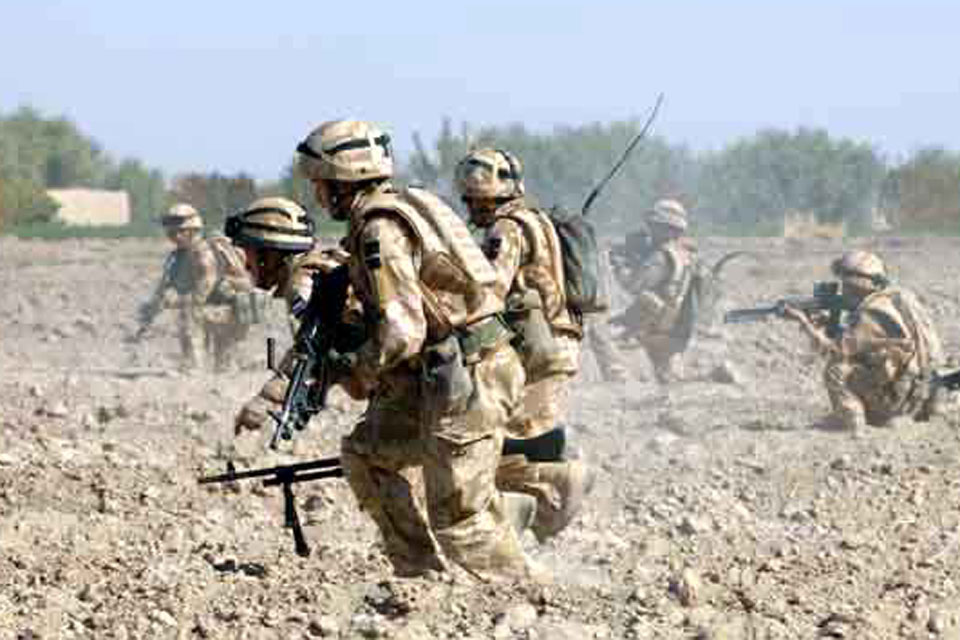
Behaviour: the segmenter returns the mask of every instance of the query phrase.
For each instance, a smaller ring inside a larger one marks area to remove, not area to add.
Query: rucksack
[[[562,258],[567,306],[576,313],[581,315],[608,311],[609,302],[604,285],[604,275],[601,269],[600,251],[594,227],[584,216],[572,213],[556,205],[545,212],[553,226],[559,239]]]

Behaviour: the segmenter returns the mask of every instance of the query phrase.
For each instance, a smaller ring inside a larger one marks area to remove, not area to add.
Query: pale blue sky
[[[165,0],[161,2],[0,0],[0,112],[29,102],[49,114],[66,114],[116,156],[134,155],[171,173],[189,170],[251,171],[259,178],[274,179],[298,140],[322,120],[348,116],[380,121],[392,130],[400,152],[409,151],[411,133],[418,129],[431,139],[444,115],[481,125],[522,121],[536,129],[642,116],[659,91],[667,95],[655,131],[696,148],[714,148],[760,127],[822,126],[835,133],[873,142],[885,153],[901,153],[928,143],[960,149],[960,2],[916,0],[697,1],[428,1],[382,2]]]

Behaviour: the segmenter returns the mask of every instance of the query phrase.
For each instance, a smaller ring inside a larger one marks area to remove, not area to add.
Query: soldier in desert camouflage
[[[300,168],[315,187],[318,200],[334,219],[346,221],[351,285],[363,307],[368,339],[356,353],[352,381],[370,400],[363,419],[343,441],[341,461],[361,508],[371,515],[383,536],[386,553],[397,575],[418,575],[443,568],[449,559],[480,578],[539,576],[539,572],[521,549],[515,528],[532,518],[536,502],[527,495],[500,493],[495,484],[504,428],[522,393],[525,378],[518,356],[509,345],[510,333],[499,318],[504,306],[495,289],[496,275],[463,223],[449,207],[430,192],[414,188],[402,189],[392,186],[393,156],[388,135],[362,121],[332,121],[319,126],[298,147]],[[418,508],[406,470],[422,465],[428,520]]]
[[[941,342],[927,311],[912,292],[890,283],[884,263],[877,255],[865,251],[852,251],[833,262],[832,269],[841,280],[844,307],[851,310],[837,338],[830,337],[819,317],[787,307],[784,316],[798,323],[817,348],[829,357],[823,378],[834,411],[830,421],[854,433],[862,431],[865,425],[884,426],[897,418],[915,416],[926,418],[939,410],[935,394],[931,394],[930,381],[934,369],[941,357]]]
[[[507,151],[482,148],[470,153],[457,165],[456,186],[469,211],[470,222],[484,230],[484,252],[496,270],[495,293],[506,300],[508,322],[517,336],[527,380],[521,410],[509,421],[508,434],[514,437],[526,438],[538,436],[555,426],[566,404],[570,391],[570,382],[579,369],[583,322],[567,308],[560,242],[552,223],[545,213],[526,204],[521,162]],[[538,509],[532,530],[541,542],[567,526],[579,511],[593,480],[586,466],[579,460],[545,463],[530,463],[522,456],[505,456],[498,474],[498,485],[537,497]]]
[[[658,383],[667,384],[682,377],[682,355],[689,342],[695,320],[688,304],[698,264],[696,246],[684,235],[688,227],[686,210],[678,201],[671,199],[660,199],[646,216],[647,231],[628,235],[625,242],[613,248],[610,257],[613,272],[619,284],[633,296],[633,302],[621,315],[613,319],[613,323],[624,327],[624,337],[636,339],[650,358]]]
[[[319,271],[330,270],[346,262],[347,254],[338,247],[322,247],[314,237],[314,225],[304,209],[294,201],[278,197],[257,199],[240,212],[227,218],[224,232],[243,252],[247,268],[257,288],[264,291],[272,291],[274,296],[285,301],[295,334],[297,319],[306,306],[312,291],[313,275]],[[235,420],[235,429],[238,436],[246,431],[264,431],[272,425],[267,411],[278,411],[282,403],[288,381],[283,375],[273,375],[257,394],[243,405]],[[289,365],[289,358],[285,356],[280,365],[281,374]]]
[[[151,299],[139,307],[138,318],[142,326],[137,337],[142,336],[163,309],[176,308],[178,316],[178,330],[182,356],[181,368],[187,370],[203,368],[207,351],[212,352],[216,371],[226,370],[237,346],[248,334],[250,325],[261,320],[262,306],[253,292],[253,284],[243,264],[243,258],[226,238],[218,237],[207,239],[202,236],[203,222],[195,208],[187,204],[176,204],[162,218],[163,229],[175,248],[166,258],[162,278]]]

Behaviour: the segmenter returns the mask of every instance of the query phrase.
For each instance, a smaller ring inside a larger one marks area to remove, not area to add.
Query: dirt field
[[[0,246],[0,638],[262,638],[535,639],[960,638],[960,437],[955,418],[869,431],[861,439],[813,427],[828,409],[819,379],[821,364],[792,326],[774,322],[723,329],[702,335],[688,357],[688,381],[665,392],[652,383],[643,356],[632,354],[637,381],[620,385],[599,385],[589,353],[568,422],[571,439],[599,469],[598,485],[581,521],[545,547],[527,539],[531,554],[556,573],[554,585],[483,585],[457,573],[435,579],[395,580],[379,550],[374,528],[340,479],[297,487],[313,555],[303,560],[294,554],[277,492],[249,483],[239,490],[199,487],[197,474],[221,470],[232,449],[232,416],[265,378],[262,339],[269,334],[288,340],[281,314],[251,337],[236,370],[224,375],[177,375],[174,318],[167,314],[150,340],[131,345],[134,311],[157,279],[165,246],[153,241],[34,242],[3,239]],[[728,267],[725,309],[808,292],[813,280],[829,278],[828,262],[844,248],[838,241],[705,241],[701,244],[708,261],[733,248],[755,249],[758,257]],[[870,245],[887,259],[897,279],[922,294],[940,325],[948,352],[960,354],[959,244],[944,240],[884,240]],[[332,454],[361,408],[338,395],[331,410],[296,442],[295,455],[266,455],[250,442],[240,443],[249,466]]]

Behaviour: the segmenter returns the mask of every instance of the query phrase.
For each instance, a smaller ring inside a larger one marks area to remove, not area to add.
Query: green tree
[[[949,230],[955,232],[960,230],[960,155],[938,147],[929,147],[917,151],[904,162],[890,171],[884,183],[881,201],[881,210],[899,227],[909,230]]]
[[[871,146],[845,139],[832,139],[825,131],[800,128],[796,132],[766,130],[734,143],[717,153],[708,155],[701,160],[701,173],[698,185],[698,200],[701,206],[708,209],[712,218],[719,223],[741,227],[747,226],[768,227],[772,221],[781,220],[787,211],[812,212],[819,221],[858,223],[868,218],[875,204],[885,169],[883,160]]]
[[[199,173],[189,173],[174,178],[171,194],[174,201],[190,203],[200,211],[208,228],[221,229],[226,216],[244,207],[259,196],[253,179],[245,173],[239,173],[234,176],[228,176],[215,172],[207,174]]]
[[[159,170],[146,168],[141,161],[134,159],[125,159],[117,166],[109,171],[104,181],[103,186],[108,189],[126,191],[129,195],[131,203],[131,216],[134,221],[142,223],[148,222],[155,218],[167,207],[169,199],[164,182],[162,174]]]

